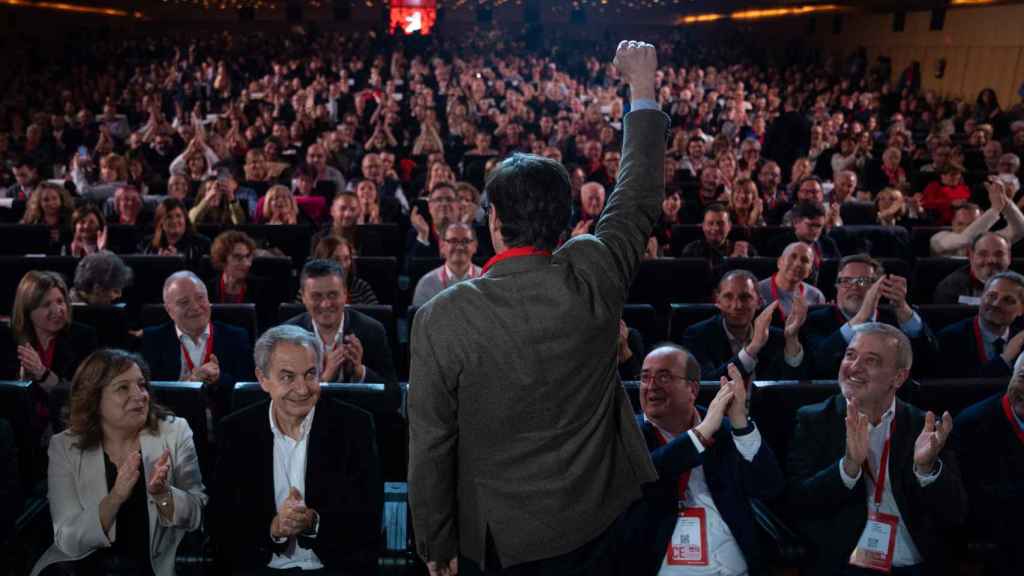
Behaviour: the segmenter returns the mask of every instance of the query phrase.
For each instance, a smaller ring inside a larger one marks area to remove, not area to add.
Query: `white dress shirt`
[[[887,469],[881,505],[877,511],[897,517],[899,520],[893,554],[893,567],[910,566],[923,563],[923,558],[916,547],[903,519],[893,495],[891,486],[892,468],[891,463],[887,465]],[[866,478],[867,505],[869,510],[874,510],[875,480],[878,475],[882,452],[888,436],[891,423],[895,415],[895,396],[891,405],[883,415],[878,425],[869,424],[869,459],[871,473]],[[921,487],[925,487],[935,481],[941,472],[942,466],[939,459],[935,473],[925,476],[913,471]],[[844,483],[850,490],[855,487],[863,471],[864,466],[855,478],[847,475],[843,466],[845,457],[840,462],[839,470]],[[898,434],[906,431],[893,431]]]
[[[186,353],[194,368],[200,367],[204,362],[204,354],[207,342],[210,336],[210,327],[209,323],[197,340],[193,340],[192,337],[185,333],[176,326],[175,327],[178,340],[182,344],[180,352],[180,372],[179,376],[184,379],[190,372],[186,358]]]
[[[679,566],[669,565],[667,561],[667,552],[657,575],[662,576],[745,576],[748,572],[748,567],[743,553],[731,531],[717,509],[708,486],[703,465],[691,469],[691,474],[687,487],[685,507],[704,508],[707,533],[708,566]],[[760,448],[762,439],[756,426],[753,432],[740,436],[733,435],[733,440],[738,452],[747,462],[751,462]],[[703,453],[705,448],[691,429],[687,433],[699,453]],[[667,432],[659,428],[658,429],[668,442],[674,438]]]
[[[280,509],[292,486],[304,495],[306,488],[307,451],[309,435],[315,411],[315,406],[303,420],[300,429],[300,438],[296,441],[282,432],[278,427],[274,417],[273,402],[270,403],[269,420],[274,439],[273,455],[274,471],[274,492],[276,508]],[[286,550],[281,554],[274,554],[268,566],[275,569],[299,568],[305,570],[320,569],[324,566],[311,548],[302,548],[297,545],[297,537],[274,540],[279,543],[287,541]]]

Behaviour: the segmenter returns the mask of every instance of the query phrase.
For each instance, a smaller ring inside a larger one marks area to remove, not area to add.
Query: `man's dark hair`
[[[822,217],[826,216],[826,212],[824,207],[821,203],[814,201],[801,201],[793,209],[793,219],[808,219]]]
[[[510,247],[532,246],[539,249],[552,249],[556,247],[562,233],[568,224],[571,210],[571,191],[569,174],[561,163],[541,156],[517,153],[498,164],[488,176],[485,191],[501,222],[501,234],[506,245]]]
[[[341,265],[333,260],[325,259],[313,259],[305,263],[300,275],[300,287],[304,287],[305,281],[309,278],[320,278],[330,276],[336,276],[340,278],[344,286],[346,279],[345,271]]]
[[[877,276],[885,274],[884,266],[883,263],[867,254],[863,253],[844,256],[840,261],[837,270],[840,273],[848,264],[859,263],[871,266]]]
[[[728,209],[723,203],[717,202],[713,202],[706,207],[704,211],[705,216],[709,212],[724,213],[728,214]]]

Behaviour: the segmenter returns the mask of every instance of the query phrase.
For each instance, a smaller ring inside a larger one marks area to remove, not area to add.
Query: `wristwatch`
[[[301,533],[301,536],[309,538],[314,538],[317,536],[320,518],[318,513],[315,511],[313,511],[314,517],[313,521],[309,527]]]

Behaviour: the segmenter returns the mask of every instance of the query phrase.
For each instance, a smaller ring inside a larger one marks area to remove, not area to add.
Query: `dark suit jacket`
[[[954,271],[944,278],[935,286],[932,298],[932,303],[950,305],[958,304],[960,296],[980,296],[983,290],[981,283],[973,280],[970,273],[970,267],[968,265]]]
[[[628,573],[654,576],[660,568],[675,526],[677,517],[678,477],[688,470],[702,465],[714,504],[743,552],[751,574],[758,574],[761,567],[761,553],[757,538],[757,528],[749,498],[773,498],[782,492],[785,486],[783,473],[773,452],[764,440],[752,462],[747,462],[736,449],[728,422],[724,420],[712,446],[700,455],[687,434],[682,435],[665,445],[661,445],[653,426],[638,415],[638,421],[659,476],[658,481],[644,485],[644,498],[633,506],[623,524],[624,559],[629,569]]]
[[[814,378],[827,379],[835,379],[838,367],[845,353],[848,344],[840,329],[847,321],[837,306],[831,306],[815,310],[809,313],[803,330],[810,355],[812,359],[811,370]],[[938,350],[938,341],[922,317],[922,331],[917,337],[911,339],[913,358],[912,374],[919,378],[929,374]],[[880,309],[877,316],[878,321],[894,326],[899,327],[899,322],[892,310]]]
[[[366,367],[365,383],[383,383],[386,388],[381,411],[393,411],[398,409],[401,399],[394,362],[385,327],[380,322],[358,311],[345,307],[343,336],[355,335],[363,345],[363,363]],[[308,331],[313,332],[312,319],[307,312],[288,319],[284,324],[299,326]],[[349,382],[340,370],[336,382]]]
[[[972,533],[993,540],[999,547],[994,557],[1001,576],[1019,575],[1024,569],[1024,527],[1021,523],[1024,512],[1024,446],[1018,437],[1011,422],[1006,418],[1002,406],[1003,393],[975,404],[961,412],[955,420],[953,432],[962,464],[964,482],[970,502],[970,520],[967,525]]]
[[[940,355],[939,372],[935,375],[949,378],[968,377],[1003,378],[1011,375],[1012,369],[1000,355],[983,363],[980,358],[984,352],[979,353],[974,327],[977,315],[952,324],[940,331],[938,335],[938,343]],[[1011,327],[1010,335],[1011,339],[1017,331],[1016,327]]]
[[[209,391],[212,411],[217,419],[226,414],[230,409],[231,394],[236,382],[254,380],[253,356],[248,332],[241,328],[213,321],[213,354],[217,357],[220,368],[220,379]],[[181,345],[178,339],[173,321],[158,326],[145,328],[142,340],[142,356],[150,366],[151,376],[154,380],[177,381],[181,376]]]
[[[0,476],[0,542],[6,541],[9,536],[13,535],[16,520],[22,512],[23,500],[18,470],[17,448],[13,431],[6,419],[0,419],[0,465],[2,465],[2,476]]]
[[[684,334],[681,345],[691,352],[700,364],[702,380],[717,380],[722,376],[727,376],[727,367],[730,363],[735,365],[745,377],[749,375],[738,358],[738,354],[733,354],[724,326],[721,314],[690,326]],[[810,350],[805,347],[803,364],[795,369],[785,362],[785,342],[783,329],[771,327],[768,341],[758,355],[755,373],[758,379],[778,380],[799,379],[806,375],[807,368],[811,363]]]
[[[836,242],[823,233],[815,243],[822,259],[837,259],[843,257]],[[793,231],[787,231],[774,239],[771,243],[769,248],[768,255],[775,257],[780,256],[788,245],[799,240]]]
[[[808,560],[812,567],[810,574],[833,574],[846,565],[867,521],[868,504],[867,479],[864,472],[853,489],[848,489],[842,481],[839,468],[846,446],[846,400],[840,393],[825,401],[801,408],[797,414],[795,431],[789,448],[787,470],[789,480],[787,494],[790,508],[804,537],[813,545]],[[942,469],[938,478],[926,487],[921,487],[913,471],[914,444],[924,425],[924,415],[918,408],[896,399],[895,432],[892,439],[888,471],[893,496],[915,545],[928,565],[940,569],[945,551],[943,547],[945,533],[965,520],[967,511],[967,499],[961,480],[957,458],[949,441],[940,454]]]
[[[305,503],[320,515],[317,538],[298,537],[298,545],[312,549],[326,568],[334,573],[368,575],[376,574],[382,527],[383,491],[373,420],[371,414],[350,405],[322,398],[317,405],[308,439],[305,486],[300,489]],[[274,553],[283,551],[286,544],[277,544],[270,538],[270,525],[277,511],[274,491],[274,436],[269,424],[269,401],[263,401],[223,418],[218,436],[218,462],[211,506],[210,525],[216,551],[217,572],[227,574],[235,570],[253,570],[268,565]]]
[[[664,189],[663,170],[667,116],[657,110],[638,110],[626,114],[623,153],[618,184],[608,199],[593,235],[580,235],[549,255],[524,256],[497,261],[482,277],[449,287],[418,310],[411,339],[412,358],[408,404],[410,427],[409,495],[418,551],[424,558],[446,562],[460,553],[477,564],[483,563],[488,532],[503,568],[569,553],[604,533],[641,493],[641,484],[655,479],[655,472],[617,373],[618,326],[628,291],[661,208]]]

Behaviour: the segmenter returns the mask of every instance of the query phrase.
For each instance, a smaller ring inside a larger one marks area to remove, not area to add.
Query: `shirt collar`
[[[345,314],[343,310],[338,329],[332,342],[332,346],[336,346],[338,342],[343,340],[343,337],[345,325]],[[310,318],[315,336],[323,342],[316,321],[311,316]]]
[[[1009,333],[1009,327],[1006,327],[1001,333],[997,333],[989,331],[985,322],[980,320],[980,314],[978,324],[983,339],[986,344],[992,344],[999,338],[1008,339]]]
[[[468,278],[471,278],[478,275],[478,267],[471,263],[464,275],[461,276],[457,275],[445,262],[444,267],[446,276],[456,282],[459,282]]]
[[[300,442],[307,439],[310,431],[316,407],[315,404],[303,420],[300,426],[300,438],[296,441]],[[276,440],[277,439],[290,438],[279,429],[276,423],[273,410],[274,403],[273,399],[270,404],[268,416],[271,430]]]
[[[728,339],[733,342],[737,342],[741,344],[741,345],[745,345],[749,342],[752,331],[748,331],[748,337],[745,339],[739,337],[733,334],[730,329],[723,316],[721,320],[723,329]]]
[[[199,340],[194,341],[175,324],[175,329],[178,341],[182,343],[186,337],[189,341],[195,342],[193,343],[198,346],[201,343],[206,341],[209,336],[210,330],[210,325],[211,324],[207,323],[206,327],[198,339]]]

